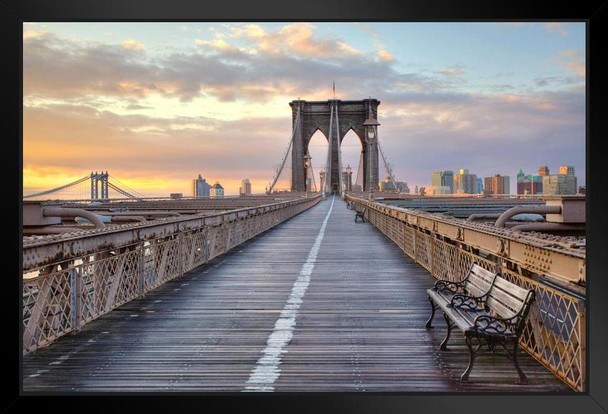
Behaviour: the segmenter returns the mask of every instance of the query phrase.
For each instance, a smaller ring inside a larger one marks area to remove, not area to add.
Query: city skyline
[[[574,165],[579,184],[585,186],[585,23],[93,23],[25,23],[23,33],[24,66],[23,170],[24,194],[57,187],[96,169],[108,170],[142,193],[167,196],[173,192],[188,193],[193,179],[200,172],[209,179],[222,181],[228,195],[237,194],[243,176],[250,177],[253,194],[265,191],[291,137],[291,113],[288,103],[293,99],[324,100],[332,98],[334,81],[337,99],[379,98],[379,138],[397,181],[407,182],[410,188],[430,185],[431,171],[466,168],[481,178],[498,174],[515,177],[520,168],[533,173],[542,164],[556,170],[559,165]],[[352,131],[344,138],[343,165],[351,164],[355,176],[360,148]],[[324,137],[314,136],[311,148],[315,173],[322,167]],[[515,193],[516,179],[511,179],[511,193]],[[387,175],[381,164],[380,177]]]

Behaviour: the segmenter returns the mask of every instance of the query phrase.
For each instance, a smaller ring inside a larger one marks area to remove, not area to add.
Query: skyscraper
[[[559,174],[553,175],[549,175],[542,177],[543,181],[543,195],[573,195],[577,194],[577,178],[574,174],[574,167],[563,165],[559,167]]]
[[[573,176],[575,175],[573,166],[561,165],[559,168],[559,174],[562,175],[569,175]]]
[[[517,194],[541,194],[543,191],[543,176],[539,175],[526,175],[521,168],[517,175]]]
[[[432,172],[432,183],[431,181],[432,186],[437,188],[440,187],[449,187],[449,194],[454,193],[454,176],[453,171],[449,170],[445,171],[436,171]]]
[[[492,177],[488,177],[484,178],[484,195],[510,194],[510,183],[509,176],[503,176],[496,174]]]
[[[477,178],[476,174],[470,174],[468,169],[460,169],[458,173],[453,175],[454,191],[452,191],[456,194],[474,194],[478,193],[477,189]]]
[[[546,166],[540,166],[538,171],[538,175],[540,176],[544,176],[549,175],[549,168]]]
[[[210,197],[210,191],[211,187],[201,175],[199,174],[197,179],[193,179],[192,194],[193,196],[198,198],[205,197]]]
[[[241,187],[239,189],[239,195],[250,195],[251,193],[251,184],[248,178],[244,178],[241,183]]]

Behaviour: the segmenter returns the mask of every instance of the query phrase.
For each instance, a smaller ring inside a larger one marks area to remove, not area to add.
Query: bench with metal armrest
[[[362,221],[365,222],[365,216],[366,208],[364,208],[360,211],[356,211],[355,214],[355,222],[357,222],[358,218],[361,218]]]
[[[426,325],[427,329],[431,327],[435,311],[440,308],[443,312],[447,327],[446,336],[440,346],[440,350],[447,350],[447,344],[454,326],[462,331],[469,351],[469,364],[461,377],[461,381],[468,381],[473,365],[475,356],[485,342],[489,351],[496,351],[498,344],[506,351],[506,355],[512,359],[519,376],[519,384],[527,383],[527,379],[518,364],[517,355],[519,340],[532,304],[535,299],[535,292],[518,286],[500,276],[473,264],[466,277],[460,283],[442,280],[436,282],[434,287],[427,290],[432,309],[432,313]]]

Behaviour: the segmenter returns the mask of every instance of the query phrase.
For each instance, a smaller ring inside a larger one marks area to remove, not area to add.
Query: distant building
[[[579,186],[578,189],[578,194],[585,195],[586,195],[586,186]]]
[[[444,171],[436,171],[432,172],[431,183],[433,187],[448,187],[450,190],[449,194],[454,192],[454,176],[453,171],[449,170]]]
[[[492,177],[488,177],[484,178],[484,195],[489,195],[510,194],[510,181],[509,176],[503,176],[496,174]]]
[[[393,181],[392,181],[389,176],[385,176],[385,181],[380,183],[380,191],[392,192],[398,190],[402,193],[410,193],[410,190],[406,182],[404,182],[396,181],[393,185]],[[396,184],[396,188],[395,190],[395,186]]]
[[[171,193],[170,196],[171,199],[181,199],[183,197],[183,193]]]
[[[575,175],[573,166],[561,165],[559,168],[559,174],[562,175],[568,175],[573,176]]]
[[[239,189],[239,195],[251,195],[251,184],[248,178],[244,178],[242,181],[241,186]]]
[[[521,168],[517,175],[517,194],[525,195],[530,194],[542,194],[543,190],[543,176],[539,175],[526,175]]]
[[[396,192],[397,188],[393,182],[390,178],[390,176],[386,176],[384,181],[380,183],[380,191],[387,192]]]
[[[549,168],[546,166],[541,166],[540,168],[539,166],[538,175],[541,176],[545,176],[549,175]]]
[[[577,180],[576,177],[572,176],[558,174],[556,175],[551,175],[543,177],[543,195],[576,195],[576,184]]]
[[[199,174],[197,179],[193,179],[192,194],[193,196],[198,198],[203,197],[210,197],[210,192],[211,186],[207,183],[205,179],[201,177],[201,174]]]
[[[483,187],[483,179],[481,178],[477,178],[477,194],[479,194],[483,193],[484,188]]]
[[[224,189],[219,182],[216,182],[212,187],[211,185],[210,193],[210,197],[213,198],[223,198],[224,196]]]
[[[575,175],[574,167],[563,165],[559,167],[559,174],[553,175],[543,176],[543,195],[577,195],[577,178]]]
[[[478,193],[477,177],[476,174],[470,174],[468,169],[460,169],[458,173],[453,175],[454,190],[454,194],[474,194]]]
[[[424,187],[425,191],[425,195],[430,195],[428,196],[435,195],[443,195],[452,194],[450,187],[446,186],[430,186],[428,187]]]

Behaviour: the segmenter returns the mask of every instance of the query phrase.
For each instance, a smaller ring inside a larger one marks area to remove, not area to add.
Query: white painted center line
[[[309,285],[311,276],[330,215],[332,211],[335,197],[334,195],[331,205],[309,254],[292,288],[291,293],[267,341],[267,345],[251,373],[244,391],[270,392],[274,391],[273,383],[277,380],[281,372],[280,366],[284,349],[291,341],[296,323],[296,317],[304,296]]]

